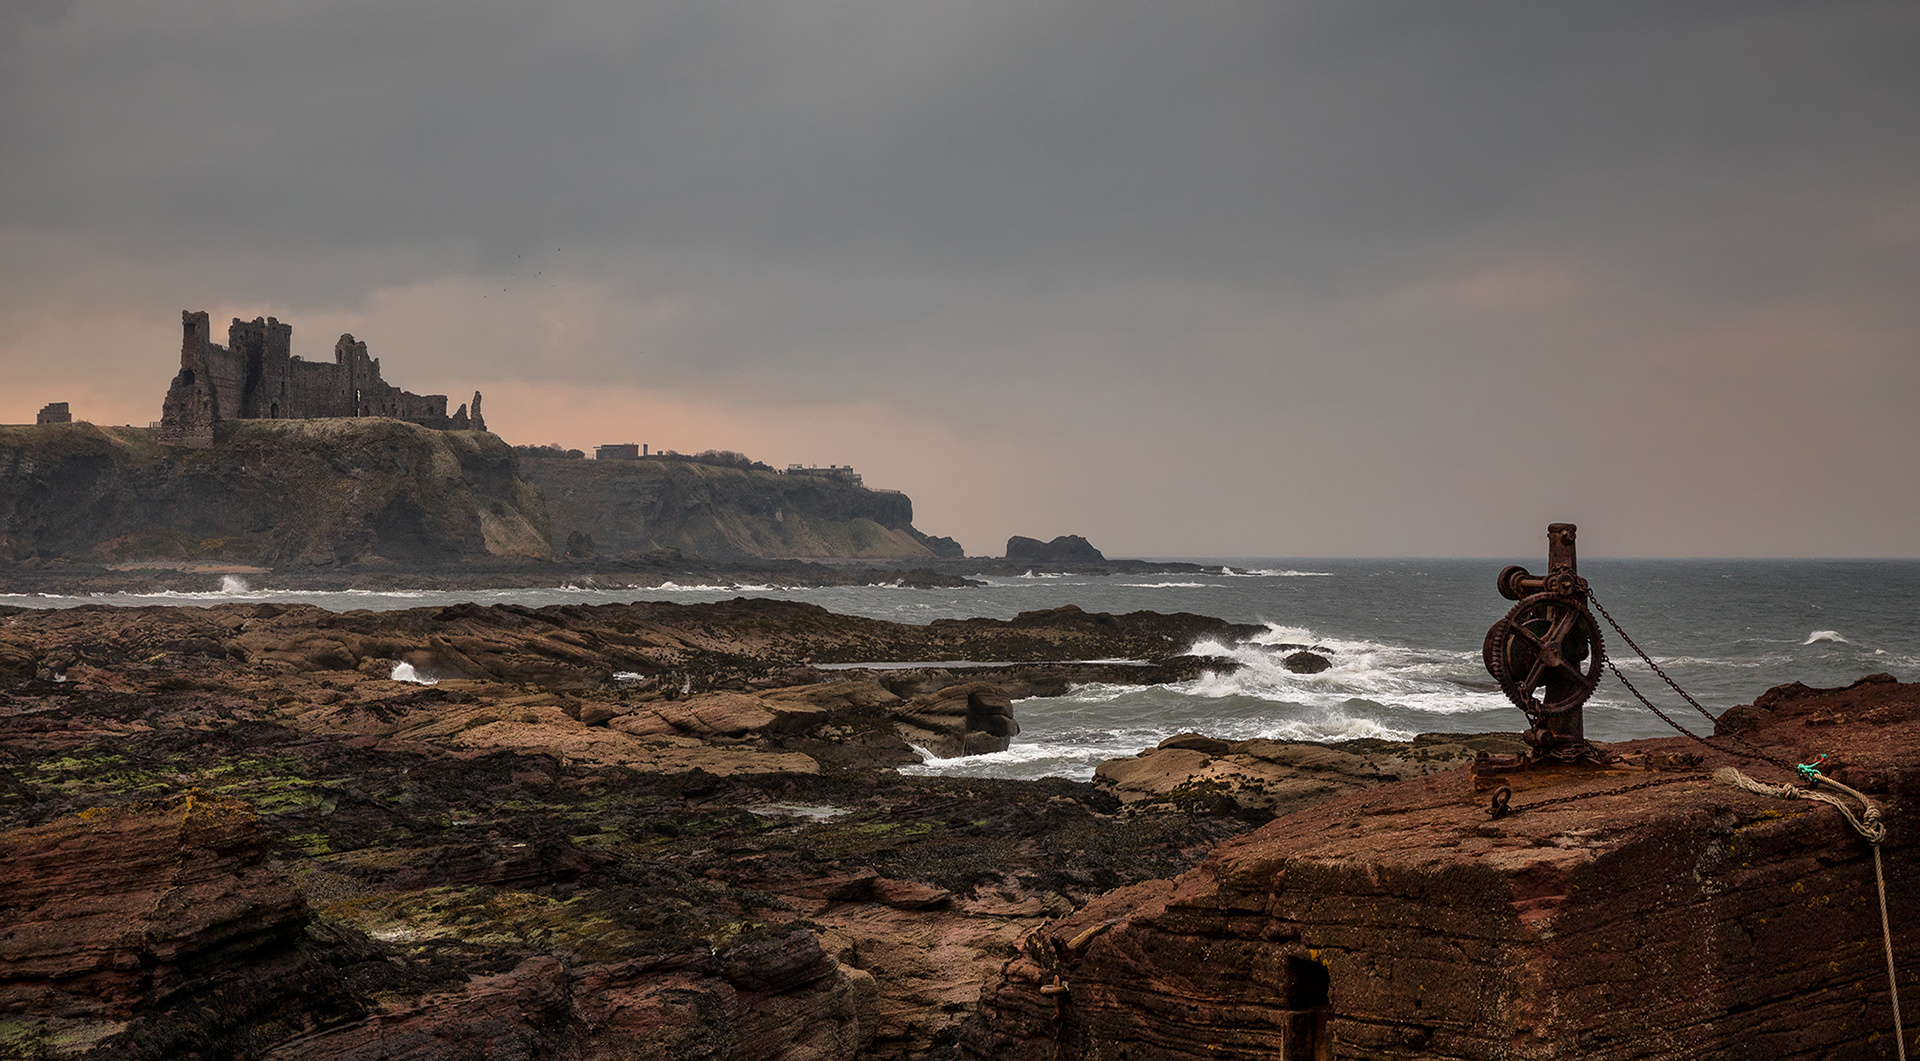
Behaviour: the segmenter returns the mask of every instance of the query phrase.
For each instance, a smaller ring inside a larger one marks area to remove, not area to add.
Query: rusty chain
[[[1606,663],[1608,668],[1627,690],[1644,706],[1677,732],[1712,750],[1738,757],[1760,760],[1792,773],[1796,771],[1796,765],[1764,752],[1736,736],[1728,734],[1726,739],[1748,750],[1724,747],[1687,729],[1656,706],[1631,683],[1610,658]],[[1674,681],[1624,630],[1589,590],[1588,598],[1604,619],[1651,670],[1701,715],[1717,725],[1718,720]]]

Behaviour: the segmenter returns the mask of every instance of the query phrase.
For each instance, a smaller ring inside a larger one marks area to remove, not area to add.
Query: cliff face
[[[483,432],[443,431],[383,418],[225,421],[212,448],[192,450],[160,444],[151,430],[80,423],[0,428],[0,565],[61,559],[113,564],[227,563],[279,567],[363,563],[444,564],[495,557],[613,559],[664,548],[720,561],[763,558],[919,559],[959,553],[949,540],[929,538],[913,528],[909,498],[834,481],[674,461],[521,460],[496,436]]]
[[[912,525],[912,501],[902,494],[879,492],[826,479],[668,461],[526,460],[520,474],[544,492],[556,552],[564,552],[576,534],[590,538],[596,555],[608,558],[665,547],[713,559],[814,558],[921,559],[935,555]]]
[[[404,563],[454,562],[491,556],[549,556],[547,519],[538,492],[516,478],[512,449],[491,433],[436,431],[390,419],[250,420],[223,424],[214,448],[189,451],[157,445],[150,430],[77,424],[0,428],[0,564],[62,557],[109,563],[148,561],[219,561],[277,566],[388,561]]]

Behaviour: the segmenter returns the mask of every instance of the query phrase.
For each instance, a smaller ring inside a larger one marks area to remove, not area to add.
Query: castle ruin
[[[203,311],[182,311],[183,337],[180,368],[165,398],[157,437],[162,443],[193,448],[211,447],[216,423],[234,419],[307,419],[337,417],[388,417],[442,430],[486,430],[480,411],[481,395],[475,391],[470,412],[465,404],[448,417],[446,395],[417,395],[392,386],[381,378],[379,359],[369,357],[366,344],[344,333],[335,345],[334,363],[310,362],[290,354],[291,326],[270,317],[231,321],[227,347],[211,342],[209,314]]]

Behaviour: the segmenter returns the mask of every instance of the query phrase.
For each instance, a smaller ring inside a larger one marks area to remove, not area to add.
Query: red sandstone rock
[[[269,838],[254,811],[240,801],[191,795],[167,802],[90,811],[74,817],[0,834],[0,1012],[68,1016],[120,1016],[213,978],[229,978],[249,960],[280,946],[307,921],[304,901],[283,877],[262,864]]]
[[[534,1061],[552,1056],[555,1042],[567,1043],[565,1056],[583,1061],[730,1061],[752,1057],[779,1061],[847,1061],[871,1038],[876,1016],[871,976],[843,969],[823,952],[813,934],[802,931],[743,945],[720,954],[641,958],[617,964],[567,965],[551,957],[530,957],[508,973],[473,979],[460,991],[407,1000],[357,1023],[284,1042],[265,1055],[273,1061],[437,1061],[457,1057],[482,1057],[492,1061]]]
[[[1462,769],[1355,794],[1284,817],[1224,845],[1188,875],[1112,892],[1032,938],[984,999],[987,1020],[968,1040],[974,1056],[1020,1061],[1135,1058],[1780,1059],[1891,1057],[1891,1022],[1871,848],[1824,804],[1774,800],[1712,782],[1711,769],[1735,759],[1714,753],[1702,769],[1646,776],[1666,783],[1627,792],[1621,776],[1569,781],[1516,796],[1517,814],[1491,821]],[[1893,834],[1884,849],[1894,942],[1906,986],[1920,957],[1920,868],[1915,858],[1920,789],[1920,686],[1871,680],[1846,689],[1764,696],[1745,739],[1778,758],[1805,761],[1824,751],[1840,763],[1836,775],[1883,802]],[[1634,743],[1653,752],[1702,750],[1677,739]],[[1788,780],[1778,768],[1742,760],[1745,771],[1773,782]]]

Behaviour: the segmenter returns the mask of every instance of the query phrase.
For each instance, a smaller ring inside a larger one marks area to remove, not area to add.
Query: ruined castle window
[[[280,408],[278,403],[270,403],[270,409],[269,418],[279,418],[280,414]]]

